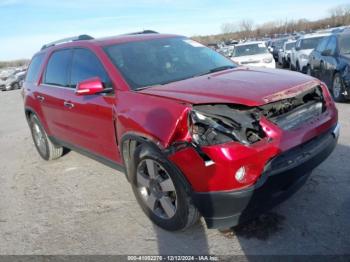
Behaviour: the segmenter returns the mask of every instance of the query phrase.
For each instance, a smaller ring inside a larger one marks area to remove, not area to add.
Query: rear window
[[[316,48],[319,43],[324,37],[315,37],[311,38],[308,38],[301,40],[301,44],[300,45],[301,49],[312,49]]]
[[[345,34],[341,36],[339,40],[340,53],[343,54],[347,55],[350,54],[350,34]]]
[[[62,50],[58,51],[55,51],[50,58],[49,62],[48,63],[45,75],[45,79],[44,83],[47,84],[60,86],[64,87],[68,87],[68,79],[72,55],[72,51],[70,50]]]
[[[264,43],[257,43],[255,44],[250,44],[238,46],[235,47],[233,51],[233,55],[231,56],[236,57],[245,56],[261,54],[268,53],[268,51]]]
[[[44,58],[44,54],[40,54],[33,57],[28,69],[26,76],[26,82],[36,82],[38,79],[39,74]]]
[[[286,50],[290,50],[295,46],[295,42],[291,43],[287,43],[286,45],[286,49],[285,47]]]

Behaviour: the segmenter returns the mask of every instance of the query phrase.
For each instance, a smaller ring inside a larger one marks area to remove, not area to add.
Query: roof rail
[[[159,34],[159,33],[153,30],[145,30],[138,32],[128,33],[125,35],[132,35],[147,34]]]
[[[90,40],[95,39],[92,37],[88,35],[84,34],[78,36],[66,38],[62,39],[49,43],[42,46],[41,50],[43,50],[49,47],[51,47],[60,44],[70,42],[84,40]]]

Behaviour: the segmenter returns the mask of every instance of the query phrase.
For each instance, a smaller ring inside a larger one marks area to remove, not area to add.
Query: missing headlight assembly
[[[223,104],[195,105],[190,114],[190,130],[192,137],[194,143],[201,146],[213,145],[236,141],[246,145],[252,144],[261,140],[266,136],[260,125],[260,121],[261,117],[265,117],[284,130],[290,130],[299,126],[304,123],[313,119],[322,114],[326,109],[325,103],[321,88],[317,86],[294,97],[282,100],[257,107],[249,107]]]
[[[265,135],[259,123],[259,116],[251,109],[246,110],[243,108],[235,108],[233,105],[217,104],[211,105],[200,105],[194,106],[193,110],[190,115],[191,130],[193,141],[197,144],[203,146],[220,144],[235,141],[245,144],[251,144],[261,140]]]

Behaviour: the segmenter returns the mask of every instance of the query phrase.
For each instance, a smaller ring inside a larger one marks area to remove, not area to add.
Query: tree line
[[[205,44],[214,43],[231,40],[268,37],[275,37],[279,35],[300,32],[308,33],[317,30],[341,26],[350,25],[350,4],[343,5],[340,5],[333,8],[328,11],[328,17],[314,21],[310,21],[306,19],[291,20],[287,19],[268,22],[259,25],[255,25],[253,20],[249,19],[245,19],[237,23],[224,23],[221,27],[222,33],[217,35],[199,36],[194,36],[193,39]]]
[[[18,67],[22,66],[27,65],[29,64],[29,60],[25,59],[18,59],[20,60],[6,61],[0,61],[0,69],[4,68],[13,67]]]

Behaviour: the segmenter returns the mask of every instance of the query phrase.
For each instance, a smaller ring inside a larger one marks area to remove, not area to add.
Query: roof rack
[[[75,41],[86,40],[91,40],[95,38],[85,34],[77,36],[62,39],[49,43],[42,46],[41,50],[43,50],[49,47],[51,47],[59,44],[71,42]]]
[[[153,30],[145,30],[138,32],[128,33],[125,35],[132,35],[147,34],[159,34],[159,33]]]

